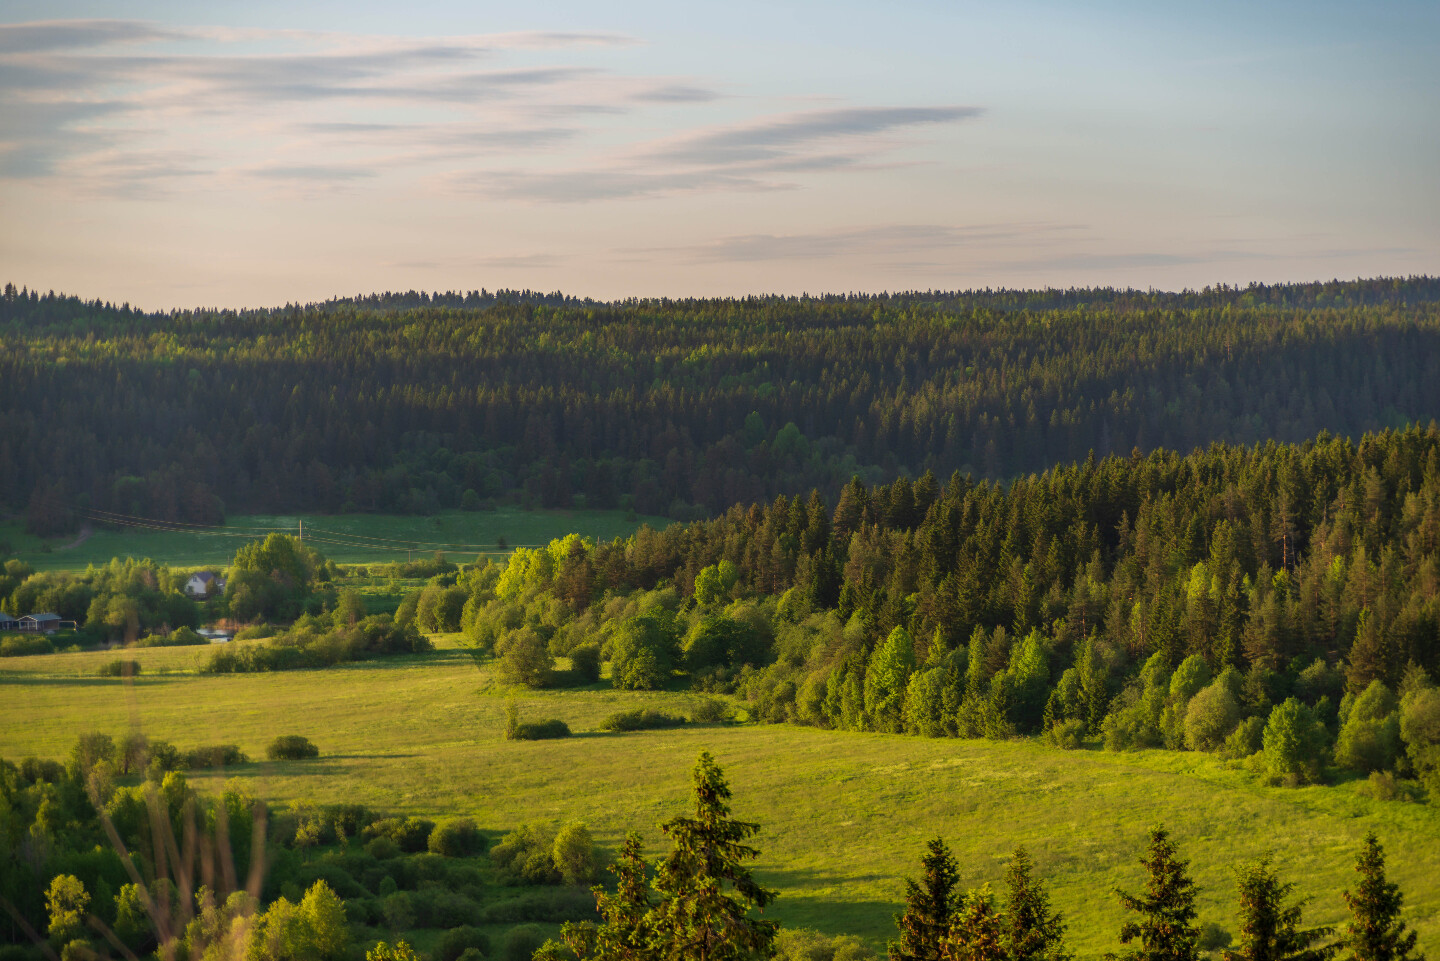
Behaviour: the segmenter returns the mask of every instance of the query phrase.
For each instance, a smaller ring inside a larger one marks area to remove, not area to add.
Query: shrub
[[[1292,697],[1272,710],[1263,733],[1263,746],[1266,767],[1271,777],[1284,783],[1301,783],[1318,779],[1320,772],[1320,754],[1324,746],[1325,730],[1309,708]]]
[[[520,684],[533,688],[541,688],[550,685],[553,676],[554,660],[547,647],[545,642],[534,628],[527,626],[509,632],[496,643],[495,652],[500,675],[507,683]]]
[[[725,702],[715,698],[702,698],[695,702],[691,710],[691,720],[698,724],[719,724],[730,720],[730,708]]]
[[[457,961],[467,949],[474,949],[482,954],[487,954],[491,948],[489,938],[477,928],[469,926],[460,926],[447,931],[438,939],[436,950],[436,958],[440,961]]]
[[[507,733],[507,737],[512,740],[525,740],[529,741],[561,738],[570,736],[571,732],[567,724],[559,719],[552,719],[531,723],[519,723]]]
[[[601,653],[598,644],[591,642],[579,645],[571,650],[569,654],[571,669],[579,683],[586,684],[594,683],[601,678]]]
[[[0,637],[0,657],[39,655],[53,653],[56,648],[49,638],[38,634],[16,634]]]
[[[539,825],[524,825],[508,833],[490,852],[491,861],[507,876],[517,882],[532,884],[555,884],[561,881],[561,875],[554,863],[553,854],[555,835],[549,829]]]
[[[318,756],[319,752],[317,747],[305,737],[297,735],[284,735],[276,738],[266,749],[267,757],[272,760],[294,760],[312,758]]]
[[[1410,800],[1409,795],[1394,776],[1389,771],[1372,771],[1362,791],[1377,800],[1385,801],[1404,800]]]
[[[596,866],[593,839],[587,828],[582,823],[571,823],[563,827],[556,835],[551,854],[552,860],[566,884],[580,884],[593,880]]]
[[[97,672],[99,677],[132,677],[140,675],[142,670],[140,662],[133,660],[116,659],[101,665]]]
[[[506,933],[502,942],[499,957],[503,961],[529,961],[535,952],[543,943],[545,939],[540,928],[535,925],[523,925],[512,929]]]
[[[430,838],[435,826],[431,820],[415,817],[406,818],[387,818],[376,821],[365,827],[361,833],[366,838],[388,837],[396,843],[403,852],[417,854],[427,850]]]
[[[623,732],[677,727],[686,723],[686,718],[650,709],[636,709],[610,715],[600,722],[599,729],[604,731]]]
[[[1250,757],[1259,752],[1263,746],[1263,734],[1265,723],[1260,717],[1251,717],[1241,722],[1226,739],[1221,751],[1222,758],[1237,760]]]
[[[858,937],[852,935],[826,936],[815,930],[783,928],[779,931],[775,939],[776,954],[775,961],[872,961],[876,957]]]
[[[1068,720],[1055,723],[1046,733],[1047,740],[1052,744],[1063,749],[1072,750],[1082,747],[1085,733],[1085,723],[1079,720]]]
[[[460,818],[446,821],[433,830],[428,839],[428,847],[431,852],[448,857],[471,857],[485,852],[488,842],[472,820],[467,818]]]
[[[249,762],[249,758],[236,746],[238,745],[215,745],[198,747],[185,754],[185,766],[190,769],[203,769],[232,766]]]

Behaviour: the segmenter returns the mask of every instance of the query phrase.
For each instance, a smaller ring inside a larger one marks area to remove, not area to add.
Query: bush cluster
[[[650,709],[638,708],[630,711],[617,712],[603,719],[599,725],[599,730],[613,732],[630,732],[643,730],[672,728],[684,725],[688,721],[682,716]]]
[[[305,737],[298,735],[283,735],[274,739],[266,748],[266,756],[272,760],[295,760],[312,758],[318,756],[320,750]]]
[[[140,676],[142,669],[140,662],[135,660],[115,659],[101,665],[97,670],[97,676],[104,677],[131,677]]]

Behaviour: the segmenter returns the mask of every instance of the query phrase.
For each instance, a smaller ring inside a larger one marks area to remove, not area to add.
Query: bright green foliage
[[[507,683],[518,684],[533,688],[542,688],[550,685],[554,668],[554,658],[543,639],[533,627],[527,625],[507,633],[495,644],[495,653],[500,674]]]
[[[383,941],[377,943],[365,953],[365,961],[422,961],[420,957],[407,942],[402,939],[393,944]]]
[[[694,817],[674,817],[660,826],[674,847],[660,864],[653,884],[659,900],[650,913],[651,946],[658,961],[727,961],[769,957],[777,925],[749,916],[752,908],[762,909],[773,901],[777,894],[758,885],[745,865],[759,853],[745,842],[759,832],[759,825],[732,819],[729,808],[730,790],[709,752],[701,753],[694,772]]]
[[[344,957],[349,942],[344,903],[322,879],[311,886],[298,905],[282,897],[274,902],[257,918],[247,957],[251,961],[328,961]]]
[[[1185,745],[1192,750],[1211,751],[1219,749],[1241,719],[1241,710],[1233,684],[1224,675],[1196,694],[1189,702],[1185,717]]]
[[[697,623],[685,639],[685,667],[693,673],[714,667],[727,667],[758,663],[764,659],[767,651],[765,639],[750,625],[734,618],[721,615],[707,615]]]
[[[660,611],[631,617],[617,626],[611,639],[612,680],[617,688],[637,690],[651,690],[663,687],[673,675],[678,657],[678,638],[673,617],[668,612]]]
[[[297,617],[317,575],[324,574],[324,562],[314,550],[299,543],[295,537],[272,532],[264,540],[247,543],[236,554],[229,572],[225,594],[232,616],[238,620],[268,619],[289,621]]]
[[[1293,697],[1288,699],[1272,711],[1264,729],[1263,740],[1266,769],[1272,777],[1300,782],[1317,780],[1319,776],[1319,757],[1325,738],[1324,728],[1307,706]]]
[[[552,859],[565,884],[578,884],[592,880],[595,872],[595,855],[593,838],[586,826],[578,822],[573,822],[562,827],[556,834],[552,849]]]
[[[46,906],[49,922],[48,933],[52,942],[60,946],[86,933],[86,919],[91,898],[81,880],[71,875],[58,875],[52,879],[46,893]]]
[[[919,882],[906,878],[905,910],[894,917],[900,936],[888,944],[889,961],[937,961],[942,955],[942,944],[950,930],[960,899],[956,888],[958,881],[957,865],[948,847],[938,837],[928,842],[928,852],[922,860],[923,877]]]
[[[1026,850],[1020,846],[1015,851],[1005,874],[1008,893],[1006,910],[1002,918],[1004,927],[1003,939],[1006,957],[1011,961],[1070,961],[1072,956],[1063,945],[1065,925],[1061,917],[1051,906],[1048,893],[1033,875],[1033,864]]]
[[[1195,887],[1188,873],[1188,862],[1176,858],[1176,849],[1163,827],[1151,830],[1149,847],[1140,862],[1148,874],[1145,894],[1136,896],[1117,891],[1123,907],[1139,916],[1136,920],[1128,921],[1121,927],[1121,941],[1126,944],[1138,940],[1138,945],[1123,952],[1106,956],[1109,961],[1197,961],[1199,954],[1199,930],[1195,923]]]
[[[1432,797],[1440,797],[1440,689],[1424,687],[1407,694],[1401,706],[1401,734],[1409,761],[1416,772],[1429,786]]]
[[[877,647],[870,660],[865,677],[865,710],[875,730],[898,732],[903,728],[903,712],[905,692],[915,665],[914,645],[910,635],[902,627],[896,627],[883,644]]]
[[[735,564],[728,560],[722,560],[717,564],[709,565],[703,568],[696,577],[694,591],[697,602],[703,605],[708,606],[718,603],[728,597],[738,580],[739,571]]]
[[[1359,879],[1355,891],[1347,890],[1341,894],[1353,914],[1344,931],[1342,961],[1423,961],[1423,956],[1415,950],[1418,939],[1416,932],[1406,930],[1407,926],[1400,918],[1403,901],[1398,885],[1386,879],[1384,852],[1375,834],[1371,831],[1364,840],[1364,846],[1355,864]]]
[[[939,957],[944,961],[1008,961],[1004,919],[996,911],[988,884],[981,889],[969,891],[963,898],[956,912],[949,932],[943,940]]]
[[[1353,703],[1337,738],[1335,749],[1336,764],[1364,773],[1387,769],[1393,766],[1401,751],[1400,719],[1397,698],[1381,680],[1373,680]]]
[[[1300,929],[1305,900],[1289,905],[1285,904],[1295,886],[1290,882],[1281,882],[1267,857],[1240,869],[1237,877],[1240,929],[1238,949],[1224,951],[1224,961],[1325,961],[1334,954],[1336,947],[1317,943],[1334,933],[1331,928]]]
[[[1209,665],[1203,657],[1193,653],[1182,661],[1171,677],[1169,691],[1173,698],[1187,700],[1197,694],[1210,683],[1212,675]]]

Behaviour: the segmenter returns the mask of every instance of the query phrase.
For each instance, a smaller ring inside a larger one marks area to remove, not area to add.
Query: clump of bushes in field
[[[686,718],[682,716],[651,709],[638,708],[630,711],[618,712],[607,717],[600,722],[599,729],[603,731],[616,732],[628,732],[679,727],[687,723]]]
[[[272,638],[262,645],[229,645],[216,649],[202,669],[204,673],[241,673],[316,668],[392,655],[419,653],[434,649],[429,641],[410,624],[399,624],[387,614],[364,617],[353,624],[334,625],[332,618],[302,617],[291,629]]]
[[[140,662],[134,660],[116,659],[100,665],[97,671],[97,676],[104,677],[134,677],[140,675],[142,668]]]
[[[502,873],[514,883],[538,885],[545,884],[582,884],[592,880],[596,871],[596,859],[592,837],[585,825],[573,821],[557,831],[545,825],[535,824],[525,825],[510,832],[490,852],[490,859]]]
[[[471,857],[485,853],[489,841],[480,831],[473,820],[468,818],[456,818],[442,823],[431,832],[427,844],[429,851],[443,856],[457,858]]]
[[[185,754],[185,765],[190,769],[201,769],[227,767],[248,763],[251,759],[236,745],[228,744],[197,747]]]
[[[312,758],[318,756],[319,748],[306,738],[299,735],[284,735],[276,738],[266,747],[266,756],[272,760],[296,760]]]
[[[507,720],[505,734],[506,740],[535,740],[556,739],[570,736],[571,732],[567,724],[560,719],[551,719],[534,722],[521,722],[517,705],[512,701],[507,704],[506,710]]]
[[[49,654],[55,652],[55,646],[50,638],[40,634],[19,633],[0,636],[0,657],[25,656]]]
[[[157,647],[199,646],[209,644],[208,640],[189,627],[181,626],[166,634],[157,633],[148,635],[137,640],[134,646],[143,648]]]

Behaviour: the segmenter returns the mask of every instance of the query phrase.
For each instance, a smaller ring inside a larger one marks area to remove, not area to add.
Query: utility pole
[[[300,518],[298,524],[299,522],[299,535],[298,539],[300,544],[303,546],[303,518]]]

